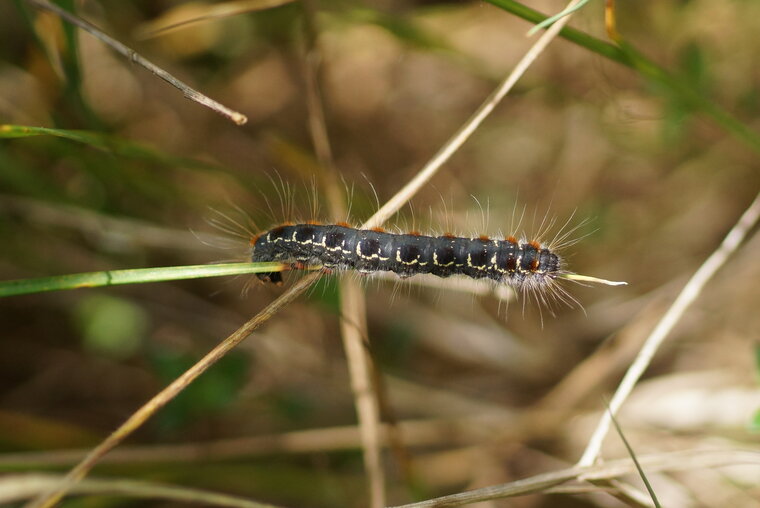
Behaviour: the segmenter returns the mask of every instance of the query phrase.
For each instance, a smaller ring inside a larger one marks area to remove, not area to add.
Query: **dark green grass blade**
[[[163,154],[159,151],[134,142],[121,139],[117,137],[92,131],[63,129],[7,124],[0,124],[0,139],[13,139],[40,136],[52,136],[78,142],[102,150],[127,157],[194,169],[209,170],[218,170],[219,166],[190,159]]]
[[[560,31],[560,36],[591,51],[636,70],[640,75],[656,85],[666,94],[676,97],[683,103],[711,118],[717,124],[725,130],[744,142],[756,152],[760,152],[760,134],[752,129],[721,107],[705,97],[688,82],[674,75],[647,58],[629,44],[623,42],[618,46],[606,42],[575,29],[567,27]],[[522,4],[513,0],[486,0],[490,3],[506,11],[533,23],[541,23],[549,17]]]
[[[750,429],[756,432],[760,432],[760,409],[757,409],[750,424]],[[757,344],[754,349],[756,372],[756,377],[760,382],[760,344]]]
[[[6,281],[0,282],[0,297],[70,289],[88,288],[118,285],[177,280],[245,274],[275,272],[283,270],[284,266],[280,263],[229,263],[225,264],[199,265],[104,271],[37,278]]]
[[[560,36],[567,40],[603,56],[609,59],[628,66],[632,66],[628,56],[619,47],[573,28],[565,27],[560,32]],[[485,0],[493,5],[534,24],[539,24],[551,18],[542,13],[513,0]]]

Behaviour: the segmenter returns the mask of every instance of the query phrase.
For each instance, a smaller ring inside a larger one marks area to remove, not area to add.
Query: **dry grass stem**
[[[373,366],[365,340],[368,336],[365,298],[357,280],[347,278],[340,280],[341,332],[361,435],[364,465],[369,484],[369,499],[371,508],[380,508],[385,505],[385,476],[382,462],[380,412],[372,374]],[[327,195],[331,215],[335,221],[347,215],[345,199],[341,192],[330,141],[319,84],[321,53],[318,42],[318,28],[316,22],[316,0],[305,0],[304,5],[304,21],[307,43],[304,61],[309,119],[309,128],[316,155],[322,168],[323,186]]]
[[[650,329],[656,319],[654,313],[659,311],[659,307],[652,305],[643,310],[589,356],[577,365],[556,385],[535,404],[535,408],[526,412],[522,418],[526,422],[522,427],[538,436],[546,436],[557,432],[557,428],[565,423],[570,414],[599,390],[599,385],[609,379],[618,371],[622,371],[635,355],[639,348],[639,342],[637,338]]]
[[[608,462],[604,464],[587,467],[576,466],[571,468],[539,475],[509,483],[482,488],[395,507],[396,508],[438,508],[460,506],[473,503],[537,493],[543,493],[551,489],[556,492],[556,487],[571,481],[591,481],[610,480],[636,472],[636,466],[630,458]],[[740,450],[727,451],[723,450],[691,450],[687,451],[639,456],[639,463],[650,472],[679,471],[718,467],[743,464],[760,464],[760,453]]]
[[[154,462],[168,462],[219,461],[244,457],[278,454],[301,454],[356,450],[362,447],[361,430],[357,425],[321,428],[214,441],[166,445],[136,446],[124,446],[111,452],[99,462],[106,464],[142,464]],[[472,417],[451,419],[404,420],[398,424],[408,446],[434,446],[458,444],[466,445],[479,442],[485,437],[513,421],[500,414],[481,415]],[[63,466],[78,463],[88,452],[87,448],[54,451],[9,453],[0,455],[0,467],[17,468],[44,466]],[[392,428],[387,424],[382,424],[379,431],[380,441],[383,446],[390,446]]]
[[[476,111],[442,147],[424,167],[400,190],[371,217],[362,227],[369,228],[380,226],[386,221],[418,192],[469,138],[501,101],[537,58],[557,35],[570,19],[569,15],[559,20],[548,29],[534,44],[526,53],[511,72],[487,98]],[[568,9],[576,5],[581,0],[573,0],[565,7]]]
[[[51,3],[46,0],[26,0],[28,4],[40,9],[46,10],[54,13],[61,18],[92,35],[121,55],[133,62],[145,68],[157,76],[181,91],[185,97],[206,107],[239,125],[243,125],[248,121],[246,116],[221,104],[189,86],[172,75],[143,57],[127,46],[109,36],[90,23]]]
[[[611,479],[607,480],[601,480],[593,483],[594,487],[601,488],[607,487],[606,490],[609,494],[619,500],[626,505],[632,507],[638,506],[644,508],[660,508],[659,505],[655,504],[646,492],[640,490],[630,484],[618,479]]]
[[[189,27],[196,23],[205,22],[221,19],[251,12],[265,10],[291,3],[296,0],[237,0],[205,5],[203,15],[178,15],[176,11],[189,4],[182,4],[143,26],[136,35],[140,38],[144,39],[156,37]],[[193,8],[192,12],[197,12]]]
[[[624,377],[609,404],[609,411],[604,412],[578,464],[580,466],[589,466],[597,460],[605,437],[611,424],[611,417],[616,414],[648,367],[660,346],[687,309],[701,293],[705,285],[736,250],[760,217],[760,193],[754,200],[725,238],[719,247],[692,276],[676,299],[646,340]]]
[[[160,499],[165,501],[181,503],[201,504],[205,506],[219,506],[241,508],[275,508],[274,505],[266,504],[239,497],[198,489],[139,481],[116,479],[88,479],[71,488],[70,495],[115,495],[131,499],[156,500]],[[40,492],[45,491],[60,482],[60,475],[34,473],[36,474],[15,474],[3,476],[0,480],[0,504],[13,503],[29,498]]]
[[[356,281],[345,278],[340,282],[341,304],[341,333],[348,363],[352,391],[354,395],[354,402],[358,416],[365,468],[367,472],[370,490],[370,507],[379,508],[385,505],[385,478],[381,452],[382,444],[379,408],[372,375],[373,366],[365,340],[367,327],[366,320],[366,304],[362,290]]]

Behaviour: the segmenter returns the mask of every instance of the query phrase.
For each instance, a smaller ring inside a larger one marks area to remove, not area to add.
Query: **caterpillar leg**
[[[281,272],[268,272],[266,273],[259,273],[255,275],[260,279],[263,283],[271,283],[279,286],[283,284],[283,280]]]

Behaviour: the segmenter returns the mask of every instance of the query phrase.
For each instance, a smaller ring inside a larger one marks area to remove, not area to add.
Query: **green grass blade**
[[[0,282],[0,297],[71,289],[88,288],[118,285],[224,276],[244,274],[276,272],[284,270],[285,266],[280,263],[228,263],[226,264],[198,265],[105,271],[6,281]]]
[[[755,374],[758,381],[760,381],[760,343],[754,347],[755,365],[756,370]],[[757,409],[750,423],[750,429],[755,432],[760,432],[760,409]]]
[[[663,90],[677,97],[694,109],[706,115],[725,130],[744,142],[755,151],[760,153],[760,135],[727,111],[705,97],[689,83],[672,74],[647,58],[629,44],[623,42],[618,46],[606,42],[577,30],[567,27],[560,31],[560,36],[591,51],[636,70],[641,76],[658,85]],[[550,17],[512,0],[486,0],[491,4],[537,25]]]
[[[0,139],[14,139],[38,136],[51,136],[81,143],[97,149],[132,158],[146,160],[163,164],[202,170],[216,170],[220,168],[212,164],[185,158],[168,155],[149,147],[113,136],[91,131],[63,129],[9,124],[0,124]]]
[[[655,507],[656,508],[661,508],[658,498],[639,462],[633,449],[627,440],[617,420],[610,410],[608,405],[607,409],[610,414],[611,421],[623,443],[635,466],[640,476]]]
[[[45,135],[51,135],[77,141],[95,146],[102,147],[103,143],[98,137],[103,138],[95,133],[85,131],[69,130],[30,126],[26,126],[9,124],[4,124],[0,126],[0,138],[18,138]]]
[[[529,30],[528,35],[531,36],[543,28],[547,28],[553,24],[560,19],[582,8],[587,4],[589,0],[583,0],[572,7],[567,8],[559,13],[539,23]]]
[[[565,27],[560,32],[560,37],[592,51],[609,59],[630,67],[632,66],[628,56],[617,46],[592,36],[573,28]],[[485,0],[493,5],[534,24],[539,24],[551,18],[542,13],[513,0]]]

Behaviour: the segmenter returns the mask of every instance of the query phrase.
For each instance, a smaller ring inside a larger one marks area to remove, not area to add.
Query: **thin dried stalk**
[[[578,466],[590,466],[597,460],[605,437],[609,430],[612,418],[619,410],[649,365],[660,346],[688,308],[701,293],[707,283],[718,270],[738,248],[760,217],[760,193],[755,199],[728,234],[718,248],[693,275],[676,299],[646,340],[625,375],[609,404],[608,411],[604,412],[581,458],[578,462]]]
[[[341,301],[341,333],[348,363],[352,390],[358,418],[365,467],[369,481],[370,493],[370,507],[379,508],[385,505],[385,479],[381,451],[383,442],[378,401],[372,373],[373,366],[368,350],[368,345],[365,341],[367,327],[366,320],[366,304],[363,292],[357,281],[344,278],[340,283]]]
[[[179,444],[122,446],[102,458],[101,464],[124,464],[211,462],[265,455],[288,454],[330,453],[343,450],[355,451],[361,448],[361,431],[357,425],[319,428],[219,440],[207,442],[195,442]],[[403,420],[398,424],[409,446],[467,445],[482,442],[483,436],[513,423],[511,418],[500,414],[481,415],[451,419],[435,419]],[[7,453],[0,455],[0,468],[6,470],[73,465],[82,460],[90,450],[84,449]],[[380,433],[382,446],[392,446],[391,428],[387,424],[383,424]]]
[[[525,54],[512,71],[487,98],[476,111],[442,147],[424,167],[400,190],[367,221],[362,227],[369,228],[380,226],[394,214],[419,191],[467,140],[501,101],[537,58],[567,23],[571,16],[569,15],[559,20],[548,29]],[[571,0],[565,9],[570,9],[581,0]]]
[[[52,12],[68,22],[89,33],[129,60],[145,68],[157,76],[181,91],[185,97],[206,107],[239,125],[247,123],[247,117],[243,114],[233,110],[221,104],[189,86],[155,64],[146,59],[130,48],[106,34],[92,24],[45,0],[25,0],[34,7]]]
[[[163,500],[176,503],[188,503],[193,505],[214,506],[233,508],[277,508],[273,505],[261,503],[244,498],[210,491],[179,486],[140,481],[117,479],[90,479],[77,484],[72,490],[72,494],[83,495],[98,495],[117,496],[137,500]],[[0,504],[13,503],[27,499],[59,482],[61,476],[52,474],[26,474],[3,475],[0,479]]]
[[[368,352],[368,335],[364,294],[357,280],[345,278],[340,281],[341,309],[340,327],[359,426],[362,444],[364,465],[369,483],[369,505],[373,508],[380,508],[385,505],[385,479],[381,450],[382,444],[379,406],[372,373],[374,367]],[[319,75],[321,59],[316,21],[316,0],[304,0],[304,24],[307,40],[305,60],[305,71],[310,133],[316,154],[322,168],[323,184],[328,197],[328,203],[333,220],[339,220],[347,214],[345,199],[341,192],[325,118],[324,108],[319,86]]]
[[[137,33],[138,38],[144,39],[162,36],[175,31],[187,28],[194,24],[213,21],[246,13],[265,10],[282,6],[293,2],[295,0],[236,0],[232,1],[209,4],[204,6],[203,14],[198,16],[183,16],[178,21],[173,14],[177,10],[189,4],[182,4],[143,26]]]
[[[400,506],[395,508],[436,508],[451,507],[497,499],[551,491],[558,492],[557,486],[573,481],[592,481],[609,480],[636,472],[636,467],[631,459],[625,459],[608,462],[602,465],[583,467],[578,466],[558,471],[538,475],[514,482],[477,489]],[[760,464],[760,453],[738,450],[688,450],[688,451],[640,456],[639,460],[642,466],[651,472],[692,470],[702,468],[714,468],[724,466],[742,464]]]

